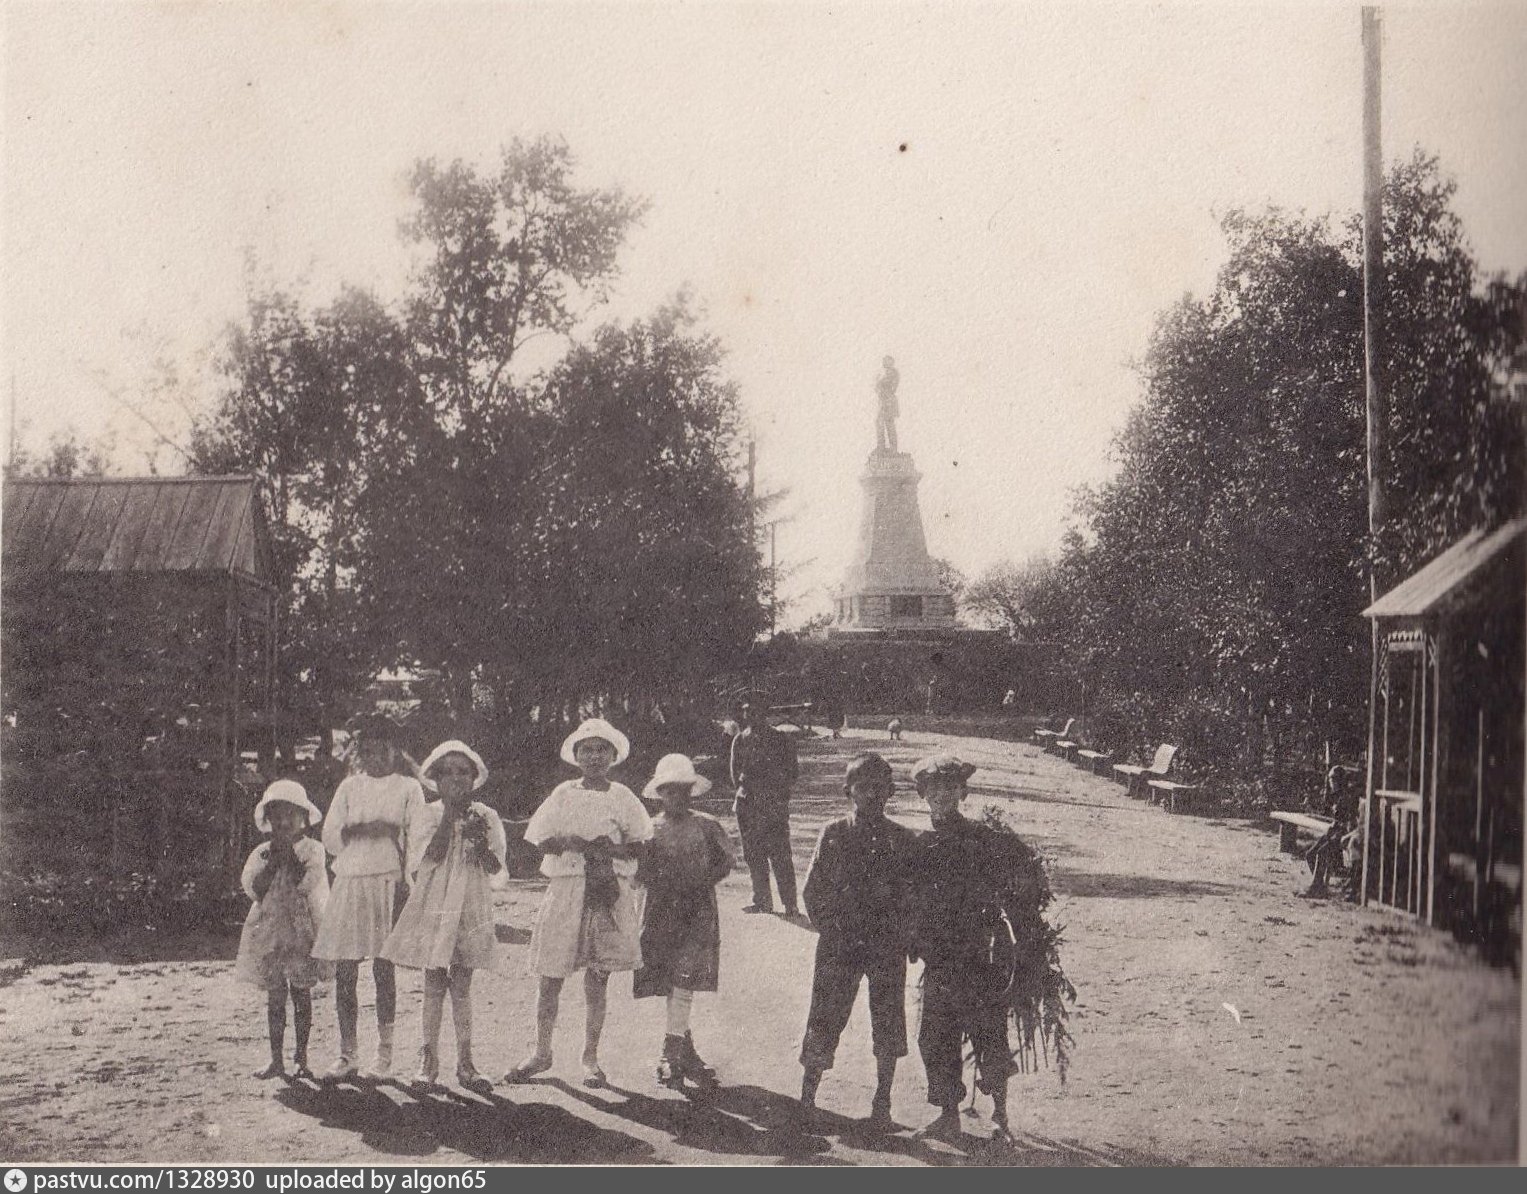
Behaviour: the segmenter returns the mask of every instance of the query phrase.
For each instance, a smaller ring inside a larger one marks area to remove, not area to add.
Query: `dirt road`
[[[722,993],[696,1001],[695,1040],[724,1081],[722,1090],[690,1102],[653,1083],[663,1015],[661,1000],[633,1001],[628,977],[615,977],[603,1060],[614,1088],[591,1092],[577,1084],[582,994],[568,984],[553,1075],[530,1085],[497,1088],[490,1101],[463,1094],[416,1098],[398,1086],[322,1088],[251,1080],[266,1058],[263,997],[231,978],[236,934],[159,946],[154,961],[128,962],[88,949],[64,958],[0,945],[0,1154],[5,1160],[431,1164],[568,1161],[589,1163],[1266,1164],[1514,1161],[1519,1101],[1520,990],[1510,973],[1486,968],[1443,936],[1380,912],[1295,898],[1309,876],[1261,827],[1169,815],[1026,745],[914,735],[896,745],[866,735],[806,746],[793,823],[801,877],[820,825],[843,812],[840,775],[851,751],[872,745],[888,756],[902,781],[912,760],[939,744],[978,762],[974,801],[1000,803],[1050,859],[1056,918],[1067,927],[1063,961],[1080,994],[1071,1021],[1077,1044],[1067,1085],[1052,1070],[1019,1076],[1010,1091],[1016,1148],[984,1146],[985,1115],[968,1121],[976,1139],[963,1150],[900,1135],[878,1140],[859,1128],[874,1081],[863,995],[820,1097],[828,1123],[809,1135],[789,1126],[814,941],[810,927],[740,913],[748,888],[740,868],[722,887]],[[478,1067],[496,1076],[527,1052],[535,985],[522,969],[540,885],[524,881],[499,897],[502,973],[480,975],[475,988]],[[929,1120],[915,1044],[897,1079],[894,1114],[911,1128]],[[411,1075],[418,1031],[419,977],[400,972],[399,1073]],[[331,990],[317,999],[314,1066],[327,1066],[336,1044]],[[899,791],[890,815],[921,829],[927,821],[913,792]],[[362,1042],[369,1055],[369,980],[362,978]],[[915,1041],[916,967],[907,993]]]

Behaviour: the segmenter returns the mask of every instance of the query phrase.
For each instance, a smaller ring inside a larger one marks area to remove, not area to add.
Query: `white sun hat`
[[[627,737],[602,718],[590,718],[582,722],[563,742],[560,753],[562,760],[572,765],[577,766],[574,750],[578,743],[590,739],[601,739],[611,744],[616,751],[615,764],[622,763],[630,754],[630,745]]]
[[[482,787],[488,776],[488,768],[478,753],[462,741],[453,739],[445,741],[435,747],[421,764],[419,769],[421,776],[427,777],[433,766],[447,755],[455,753],[463,756],[470,760],[477,772],[471,790],[476,791]],[[431,780],[428,785],[434,790],[436,784]]]
[[[698,797],[709,791],[712,785],[709,780],[697,773],[689,756],[679,753],[664,755],[659,761],[652,778],[643,790],[643,796],[656,800],[659,796],[658,788],[664,784],[676,783],[690,786],[692,795]]]
[[[323,814],[310,799],[303,786],[294,780],[284,779],[272,782],[264,791],[254,811],[254,823],[261,832],[271,832],[268,816],[268,805],[277,802],[283,802],[304,810],[307,814],[309,827],[320,824]]]

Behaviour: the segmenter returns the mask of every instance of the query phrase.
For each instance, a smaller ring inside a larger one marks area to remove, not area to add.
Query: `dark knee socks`
[[[294,1060],[299,1067],[305,1067],[308,1063],[308,1047],[312,1022],[312,998],[310,989],[293,987],[291,989],[295,1038]]]
[[[283,1064],[284,1038],[286,1023],[286,1002],[287,992],[286,985],[283,981],[282,987],[268,990],[267,995],[267,1016],[271,1059],[274,1064],[279,1065]]]

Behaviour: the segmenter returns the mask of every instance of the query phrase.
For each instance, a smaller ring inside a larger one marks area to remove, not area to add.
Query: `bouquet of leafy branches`
[[[470,848],[472,856],[485,872],[491,875],[497,872],[501,865],[497,857],[493,854],[489,841],[489,827],[486,819],[479,809],[469,808],[464,819],[463,836]]]
[[[1076,991],[1062,969],[1059,953],[1064,928],[1050,924],[1043,915],[1053,899],[1042,855],[1020,837],[997,808],[987,807],[982,814],[982,823],[1003,835],[1002,863],[1008,871],[992,935],[992,960],[1003,979],[1010,978],[1001,994],[1017,1031],[1014,1057],[1023,1072],[1038,1068],[1041,1058],[1047,1066],[1053,1052],[1059,1077],[1064,1084],[1074,1039],[1067,1026],[1068,1014],[1065,1002],[1076,1000]]]

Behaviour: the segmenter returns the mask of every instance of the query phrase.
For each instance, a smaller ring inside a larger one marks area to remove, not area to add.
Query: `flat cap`
[[[939,753],[918,761],[911,770],[911,778],[914,784],[920,784],[935,777],[955,779],[960,782],[966,781],[977,769],[975,765],[966,763],[953,754]]]

